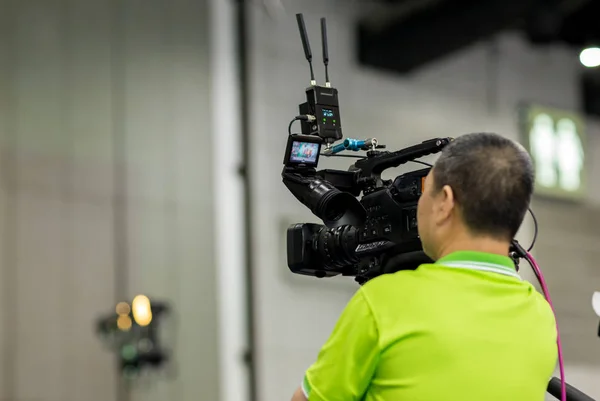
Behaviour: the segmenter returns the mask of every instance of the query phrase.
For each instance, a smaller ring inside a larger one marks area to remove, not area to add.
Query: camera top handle
[[[382,172],[387,169],[400,166],[400,165],[428,155],[438,153],[454,139],[451,138],[435,138],[407,148],[393,152],[372,150],[367,153],[367,158],[355,162],[353,170],[361,170],[361,176],[366,178],[369,177],[379,181]]]

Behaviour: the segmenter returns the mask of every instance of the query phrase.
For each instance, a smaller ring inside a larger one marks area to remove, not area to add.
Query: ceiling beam
[[[371,27],[361,21],[358,24],[358,59],[361,64],[400,73],[407,73],[508,28],[518,25],[529,13],[535,0],[457,0],[443,2],[437,6],[422,10],[397,23],[378,30]]]

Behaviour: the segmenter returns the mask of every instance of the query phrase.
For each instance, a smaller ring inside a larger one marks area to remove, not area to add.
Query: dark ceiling
[[[600,42],[600,0],[383,0],[383,12],[373,15],[365,15],[358,25],[358,57],[362,64],[405,74],[475,43],[507,30],[521,30],[533,44],[540,45],[563,43],[579,48]]]

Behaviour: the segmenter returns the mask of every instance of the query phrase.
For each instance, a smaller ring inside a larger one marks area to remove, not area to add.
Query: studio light
[[[100,317],[97,321],[97,331],[101,339],[108,348],[118,356],[120,371],[126,379],[136,379],[142,370],[147,371],[163,367],[169,359],[170,351],[162,343],[159,333],[166,334],[160,328],[162,318],[169,314],[169,307],[164,301],[154,300],[150,301],[149,297],[144,295],[137,295],[132,302],[119,302],[109,314]],[[171,326],[168,321],[166,326]]]
[[[596,47],[589,47],[582,50],[579,57],[580,61],[582,65],[588,68],[592,68],[600,66],[600,48]]]

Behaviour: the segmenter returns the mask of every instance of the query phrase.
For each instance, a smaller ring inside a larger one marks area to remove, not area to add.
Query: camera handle
[[[452,141],[452,138],[435,138],[407,148],[394,152],[379,151],[371,150],[372,154],[368,158],[357,161],[354,165],[355,169],[360,169],[364,177],[375,177],[379,178],[382,172],[386,169],[396,167],[421,157],[440,152],[444,147]],[[382,152],[378,154],[374,152]]]

